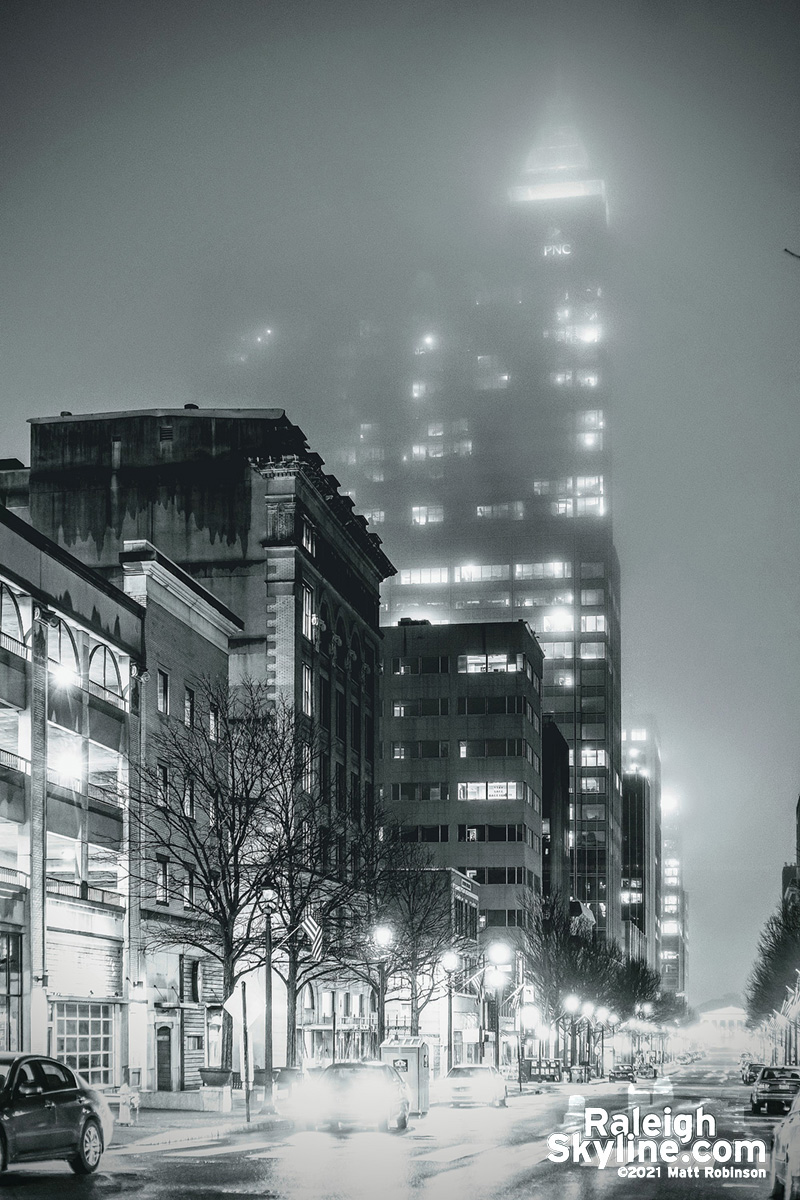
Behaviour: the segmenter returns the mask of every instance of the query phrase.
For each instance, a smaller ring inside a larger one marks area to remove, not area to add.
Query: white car
[[[465,1104],[489,1104],[499,1107],[505,1107],[507,1103],[507,1086],[504,1078],[497,1068],[489,1065],[466,1064],[453,1067],[448,1073],[444,1082],[443,1099],[454,1106]]]
[[[785,1200],[800,1200],[800,1092],[795,1097],[788,1113],[776,1126],[774,1130],[769,1172],[770,1196],[775,1197],[783,1196]]]

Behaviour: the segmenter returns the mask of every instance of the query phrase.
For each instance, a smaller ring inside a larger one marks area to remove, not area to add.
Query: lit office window
[[[425,506],[412,506],[412,524],[419,526],[443,522],[443,506],[437,505],[429,505]]]
[[[454,583],[497,580],[505,580],[510,578],[510,566],[506,564],[485,565],[468,564],[454,568]]]
[[[430,568],[423,568],[400,570],[400,585],[429,584],[448,584],[448,567],[432,567]]]
[[[515,564],[514,575],[515,579],[540,578],[570,578],[572,574],[572,564],[568,562],[552,561],[554,562],[523,563]]]

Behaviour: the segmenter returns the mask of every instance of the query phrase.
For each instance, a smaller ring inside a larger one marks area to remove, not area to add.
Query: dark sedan
[[[763,1068],[756,1079],[751,1094],[751,1111],[759,1114],[765,1105],[768,1112],[776,1108],[788,1110],[800,1088],[800,1068],[788,1066],[772,1066]]]
[[[0,1053],[0,1171],[15,1163],[60,1159],[66,1160],[76,1174],[89,1174],[97,1170],[105,1145],[104,1126],[107,1131],[111,1128],[102,1100],[69,1066],[50,1058],[29,1054]]]

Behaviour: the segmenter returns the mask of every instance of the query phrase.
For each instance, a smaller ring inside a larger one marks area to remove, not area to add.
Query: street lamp
[[[503,942],[492,942],[487,946],[486,955],[493,966],[485,971],[485,983],[495,991],[494,1029],[495,1039],[494,1057],[496,1069],[500,1069],[500,1007],[502,992],[508,980],[508,965],[511,960],[512,951],[510,946]]]
[[[518,1079],[520,1093],[523,1089],[522,1062],[523,1056],[525,1033],[525,1029],[534,1030],[538,1028],[542,1020],[540,1010],[535,1005],[522,1003],[518,1008],[519,1029],[518,1034]],[[541,1045],[538,1053],[541,1060]]]
[[[601,1044],[600,1051],[600,1077],[603,1077],[605,1073],[604,1062],[604,1043],[606,1026],[610,1015],[608,1007],[601,1006],[596,1009],[595,1017],[600,1029]]]
[[[385,1009],[386,987],[386,953],[395,938],[390,926],[380,925],[373,930],[373,940],[381,953],[377,961],[378,972],[377,1040],[379,1055],[381,1046],[385,1038]]]
[[[581,998],[574,994],[570,994],[563,1000],[563,1010],[570,1016],[569,1065],[570,1069],[574,1064],[576,1055],[576,1015],[580,1009],[581,1005]],[[567,1064],[566,1043],[565,1045],[565,1067]]]
[[[453,974],[458,968],[460,964],[460,957],[453,951],[446,951],[442,958],[442,966],[447,976],[447,1072],[453,1067]]]
[[[273,889],[266,889],[263,894],[264,908],[264,922],[265,987],[264,991],[265,1005],[264,1028],[264,1095],[261,1113],[274,1113],[273,1094],[273,1031],[272,1027],[273,1017],[272,968],[273,947],[272,938],[272,906],[277,898]]]

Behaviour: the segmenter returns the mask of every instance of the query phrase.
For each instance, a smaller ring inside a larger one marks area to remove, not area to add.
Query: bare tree
[[[346,851],[355,817],[348,809],[319,794],[314,766],[317,750],[311,721],[297,715],[288,701],[273,702],[265,686],[249,680],[233,688],[206,681],[197,686],[192,720],[167,722],[151,743],[148,761],[139,768],[136,801],[132,807],[132,870],[138,875],[146,908],[162,915],[146,924],[147,945],[192,947],[222,964],[224,998],[228,998],[243,975],[266,962],[265,927],[269,919],[274,935],[273,964],[287,986],[287,1059],[296,1062],[296,997],[307,981],[330,970],[330,955],[314,954],[307,918],[312,917],[325,931],[329,950],[336,946],[336,917],[358,891],[358,873]],[[223,1013],[222,1066],[232,1066],[232,1019]]]
[[[354,906],[348,937],[341,943],[350,971],[378,990],[380,971],[385,972],[386,994],[409,1002],[411,1037],[420,1033],[420,1014],[444,993],[446,983],[441,961],[447,952],[454,952],[467,961],[475,954],[477,930],[464,929],[454,909],[450,872],[434,864],[433,857],[420,842],[404,840],[402,829],[375,816],[370,828],[374,841],[367,854],[367,865],[359,899]],[[374,942],[374,930],[383,925],[391,931],[391,941],[381,948]]]
[[[745,990],[749,1024],[755,1026],[775,1012],[780,1012],[787,993],[795,987],[800,959],[800,904],[796,893],[793,889],[788,891],[775,910],[768,918],[760,934],[755,960]]]
[[[595,940],[586,925],[576,924],[561,896],[554,894],[547,897],[521,897],[524,914],[523,937],[529,976],[534,984],[545,1021],[550,1022],[559,1015],[563,998],[571,993],[614,1009],[622,1019],[634,1015],[637,1003],[658,1001],[661,976],[641,959],[629,960],[616,942]]]
[[[144,934],[148,947],[190,946],[221,964],[224,1000],[231,996],[237,983],[253,966],[253,952],[263,925],[262,897],[274,874],[273,856],[264,857],[263,847],[275,844],[273,829],[273,795],[275,787],[274,720],[264,688],[247,682],[235,691],[205,680],[196,688],[194,711],[185,721],[169,720],[150,741],[148,759],[137,769],[131,815],[131,871],[139,886],[143,906],[159,916],[147,921]],[[223,1011],[222,1066],[232,1066],[232,1019]]]

